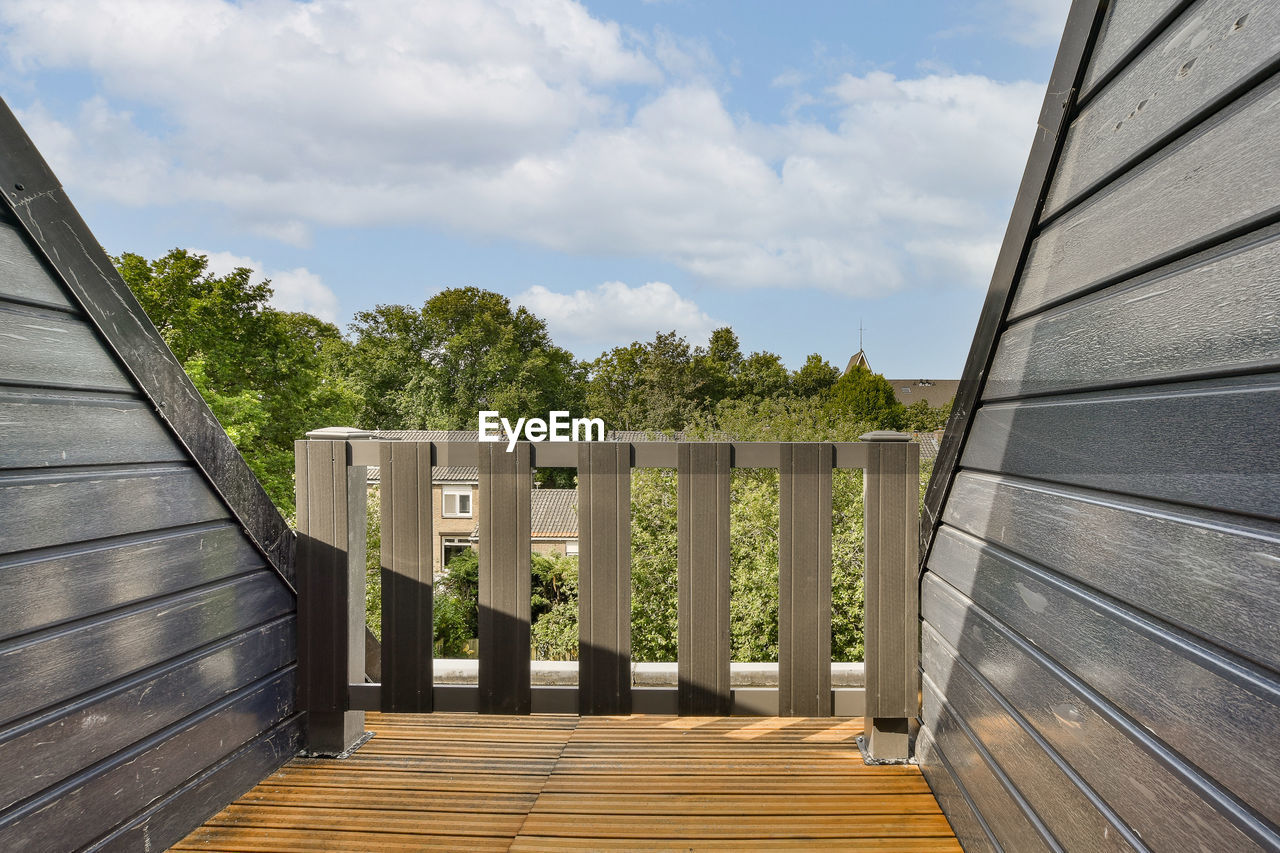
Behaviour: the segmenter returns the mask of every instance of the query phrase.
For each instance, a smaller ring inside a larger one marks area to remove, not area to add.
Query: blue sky
[[[1063,0],[764,2],[505,0],[239,0],[7,0],[0,8],[0,88],[108,251],[159,255],[176,246],[204,251],[218,270],[244,264],[273,279],[281,307],[306,309],[345,326],[354,312],[381,303],[417,304],[444,287],[472,284],[498,291],[546,318],[557,341],[584,357],[673,327],[697,344],[717,325],[733,325],[745,350],[774,350],[795,368],[813,351],[842,366],[857,346],[860,322],[873,368],[894,378],[959,376],[1022,169],[1068,4]]]

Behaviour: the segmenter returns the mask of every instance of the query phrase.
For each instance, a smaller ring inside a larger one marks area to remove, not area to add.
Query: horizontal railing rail
[[[906,758],[909,723],[918,710],[918,602],[915,567],[918,536],[918,447],[897,433],[871,433],[859,442],[669,442],[517,443],[510,452],[505,442],[426,442],[377,439],[369,432],[337,429],[318,431],[297,444],[300,701],[308,713],[310,750],[331,755],[350,749],[363,734],[363,711],[414,712],[457,710],[512,714],[547,712],[591,714],[666,713],[697,715],[748,713],[794,716],[864,715],[868,753],[877,758]],[[776,688],[734,688],[730,682],[730,471],[735,467],[779,470],[779,656]],[[530,684],[530,515],[534,468],[572,467],[578,472],[579,558],[579,659],[577,687]],[[465,466],[479,469],[479,658],[477,686],[434,684],[432,669],[432,468]],[[631,588],[631,471],[636,468],[677,469],[677,687],[633,687],[630,642]],[[833,689],[831,683],[832,472],[838,469],[864,470],[864,690]],[[382,599],[381,682],[365,683],[365,604],[366,470],[380,466]]]

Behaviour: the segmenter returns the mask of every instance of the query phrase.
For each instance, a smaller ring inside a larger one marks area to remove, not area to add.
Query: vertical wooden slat
[[[509,453],[504,443],[479,443],[479,709],[481,713],[505,714],[529,714],[531,706],[530,675],[530,596],[531,453],[528,443],[520,443]]]
[[[783,444],[780,461],[779,598],[779,716],[831,716],[831,585],[832,529],[832,469],[835,451],[827,444]]]
[[[630,473],[630,445],[625,443],[582,443],[578,450],[579,580],[579,714],[631,714],[630,627],[631,614]]]
[[[724,715],[730,713],[730,483],[731,445],[726,443],[680,443],[678,447],[678,705],[680,715]]]
[[[877,758],[906,758],[908,753],[908,720],[917,715],[919,704],[918,657],[919,609],[916,567],[918,556],[918,446],[904,441],[871,441],[864,485],[865,515],[864,618],[866,670],[866,736],[871,754]]]
[[[380,448],[381,482],[382,672],[381,709],[390,712],[428,712],[432,710],[432,586],[433,564],[431,486],[431,444],[386,442]]]
[[[308,748],[316,753],[337,754],[351,747],[363,735],[364,713],[348,710],[348,685],[352,679],[364,679],[364,559],[365,513],[364,468],[348,467],[346,441],[312,440],[296,444],[298,523],[299,636],[300,702],[308,714]]]

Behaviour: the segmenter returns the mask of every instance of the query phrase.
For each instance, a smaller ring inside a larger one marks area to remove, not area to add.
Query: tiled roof
[[[375,430],[374,435],[379,438],[395,439],[409,441],[432,441],[436,442],[451,441],[478,441],[479,435],[478,431],[460,430]]]
[[[578,535],[577,489],[534,489],[531,494],[531,537],[536,538],[558,538],[575,539]],[[478,539],[478,525],[472,529],[471,539]]]
[[[432,483],[478,483],[478,466],[462,466],[458,467],[432,467]],[[380,466],[369,466],[367,470],[367,483],[380,483]]]
[[[920,445],[920,461],[935,459],[939,453],[940,444],[944,431],[940,430],[932,432],[911,432],[912,440]]]

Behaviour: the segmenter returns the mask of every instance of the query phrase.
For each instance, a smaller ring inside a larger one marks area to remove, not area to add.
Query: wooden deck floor
[[[765,850],[960,851],[960,847],[917,768],[864,766],[855,742],[861,721],[823,719],[626,717],[608,718],[369,714],[368,725],[377,735],[345,761],[294,759],[172,849],[254,852],[482,850]]]

